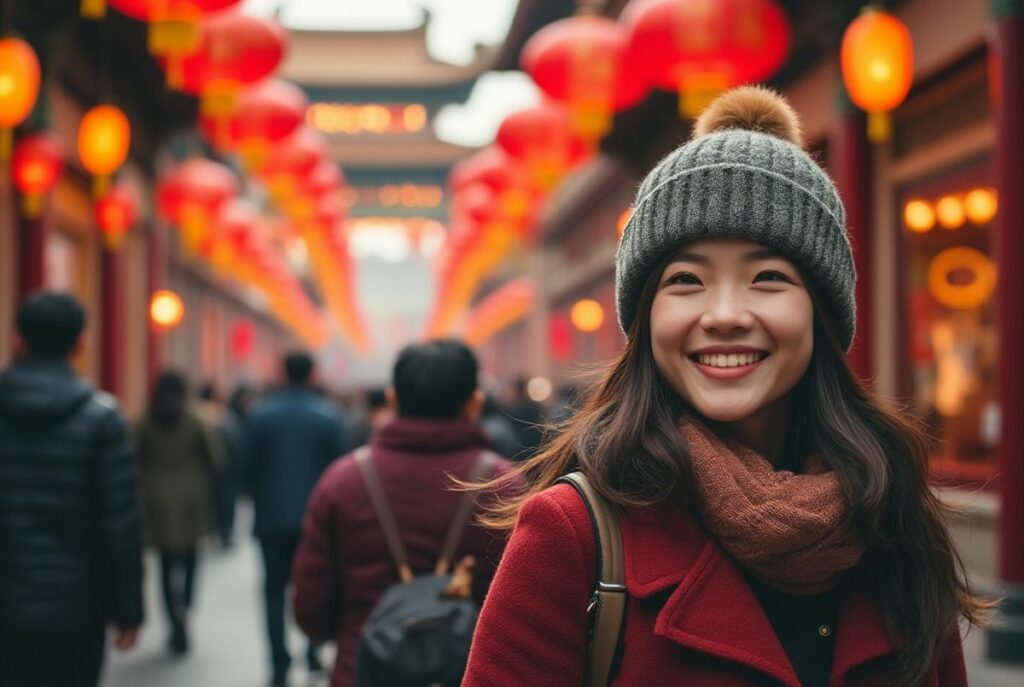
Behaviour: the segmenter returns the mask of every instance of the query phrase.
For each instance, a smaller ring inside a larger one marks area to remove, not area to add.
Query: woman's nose
[[[733,290],[725,290],[709,298],[707,302],[707,308],[701,316],[699,322],[704,329],[721,333],[728,333],[749,330],[753,325],[754,317],[745,300]]]

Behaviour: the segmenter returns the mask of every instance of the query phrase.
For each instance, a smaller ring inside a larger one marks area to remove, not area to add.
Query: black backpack
[[[377,603],[363,628],[361,642],[356,659],[356,686],[364,687],[458,687],[465,671],[472,637],[479,611],[477,604],[470,598],[453,598],[443,594],[451,578],[449,572],[456,549],[471,515],[475,499],[472,492],[465,493],[457,505],[444,545],[433,574],[413,575],[391,510],[368,448],[356,451],[355,458],[377,517],[402,580],[388,588]],[[497,458],[492,452],[482,452],[469,478],[470,482],[478,481],[490,472]]]

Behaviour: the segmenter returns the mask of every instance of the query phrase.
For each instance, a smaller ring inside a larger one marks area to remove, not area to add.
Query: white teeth
[[[698,356],[698,360],[701,364],[713,367],[725,368],[730,367],[744,366],[754,364],[763,358],[765,354],[757,353],[744,353],[742,354],[702,354]]]

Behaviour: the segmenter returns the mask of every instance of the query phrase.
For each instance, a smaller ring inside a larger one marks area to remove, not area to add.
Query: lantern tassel
[[[869,112],[867,116],[867,134],[870,141],[874,143],[883,143],[890,140],[892,133],[892,123],[890,114],[887,112]]]
[[[0,160],[5,162],[10,159],[12,153],[13,143],[13,130],[6,127],[0,127]]]
[[[24,216],[29,219],[36,219],[41,216],[44,206],[44,195],[36,193],[27,193],[22,196],[22,212]]]
[[[105,15],[106,7],[106,0],[81,0],[80,9],[80,16],[87,19],[98,20],[102,19]]]
[[[109,192],[111,184],[111,177],[108,175],[94,175],[92,183],[92,195],[95,200],[103,197]]]

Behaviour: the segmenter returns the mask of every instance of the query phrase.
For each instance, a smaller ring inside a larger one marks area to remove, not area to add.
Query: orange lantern
[[[103,235],[106,247],[110,250],[117,250],[121,245],[125,235],[135,222],[136,206],[134,198],[129,190],[123,186],[115,186],[104,195],[96,200],[94,205],[96,221]]]
[[[570,311],[570,318],[573,325],[580,331],[586,333],[596,332],[602,325],[604,321],[604,311],[602,306],[596,301],[592,299],[581,299],[574,304]]]
[[[165,220],[178,226],[182,233],[183,245],[189,253],[196,254],[206,238],[213,220],[223,204],[238,193],[238,183],[232,171],[222,164],[200,158],[193,158],[178,165],[161,178],[156,189],[158,211]]]
[[[900,105],[909,93],[913,78],[913,45],[909,31],[899,19],[889,13],[874,7],[868,7],[846,28],[841,45],[841,66],[845,87],[853,103],[868,113],[868,135],[870,140],[877,142],[888,140],[891,134],[891,121],[888,113]]]
[[[524,46],[521,59],[521,67],[549,97],[567,104],[572,114],[574,129],[592,143],[607,133],[611,127],[611,114],[637,104],[648,92],[649,86],[629,40],[629,34],[620,22],[582,10],[581,14],[549,24],[533,35]]]
[[[128,154],[130,146],[131,132],[129,121],[123,111],[112,105],[100,105],[89,110],[82,119],[78,132],[78,152],[81,161],[86,170],[93,174],[93,196],[99,197],[106,193],[110,184],[111,177],[123,164]]]
[[[171,88],[180,89],[183,80],[182,61],[199,50],[201,43],[201,21],[205,14],[216,12],[238,4],[241,0],[109,0],[110,5],[129,17],[149,23],[148,46],[150,53],[166,60],[167,83]]]
[[[539,105],[516,112],[505,118],[499,127],[496,136],[496,143],[507,153],[524,164],[535,187],[543,192],[550,192],[565,173],[585,159],[590,152],[586,140],[574,130],[571,114],[566,108],[553,102],[544,102]]]
[[[155,329],[159,331],[167,331],[177,326],[184,319],[185,311],[181,298],[174,292],[170,290],[160,290],[153,293],[150,303],[150,317]]]
[[[31,112],[37,100],[40,83],[40,66],[36,54],[27,42],[19,38],[7,37],[0,39],[0,161],[5,161],[10,157],[13,140],[13,129],[23,122]]]
[[[623,11],[622,20],[629,30],[638,63],[645,65],[652,84],[679,93],[680,116],[693,118],[720,92],[737,85],[767,79],[781,67],[789,52],[791,38],[788,19],[782,9],[772,0],[633,0]]]
[[[12,163],[14,184],[22,195],[22,209],[25,216],[31,218],[37,218],[42,212],[46,195],[53,187],[59,178],[63,168],[62,156],[59,141],[54,135],[46,132],[35,132],[20,139],[13,152]]]

